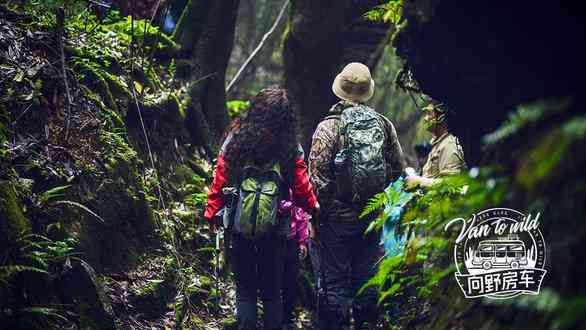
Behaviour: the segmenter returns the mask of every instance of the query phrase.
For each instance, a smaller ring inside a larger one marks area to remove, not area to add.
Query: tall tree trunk
[[[338,59],[342,49],[342,37],[344,29],[345,8],[349,5],[349,0],[330,0],[324,1],[298,0],[293,2],[290,14],[289,31],[285,38],[283,59],[285,64],[285,86],[295,98],[297,105],[302,145],[307,151],[310,144],[312,133],[316,125],[331,105],[335,99],[330,87],[338,65]]]
[[[356,0],[294,0],[292,4],[288,31],[284,42],[285,85],[297,100],[301,138],[304,149],[309,149],[312,134],[317,124],[325,115],[336,99],[331,90],[334,77],[344,64],[355,61],[366,63],[373,71],[380,56],[377,50],[387,34],[388,27],[365,21],[362,14],[373,7],[384,2],[379,0],[360,1]]]
[[[174,33],[175,40],[181,43],[183,48],[182,53],[189,56],[191,63],[191,75],[192,83],[189,90],[190,102],[187,113],[188,126],[195,144],[204,146],[208,151],[216,149],[220,138],[229,121],[226,107],[225,84],[226,69],[233,45],[235,25],[239,0],[210,1],[206,0],[190,0],[187,4]]]

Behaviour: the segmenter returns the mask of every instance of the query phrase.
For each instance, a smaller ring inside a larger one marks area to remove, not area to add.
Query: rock
[[[65,271],[56,281],[57,289],[62,301],[67,304],[72,304],[79,317],[81,329],[98,329],[103,330],[116,329],[114,321],[112,307],[96,278],[95,272],[90,265],[82,261],[75,263],[72,267]]]

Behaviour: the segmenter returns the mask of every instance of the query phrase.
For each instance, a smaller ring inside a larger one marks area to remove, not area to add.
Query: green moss
[[[225,329],[236,329],[238,324],[237,320],[233,317],[228,317],[230,318],[225,319],[222,321],[222,325],[224,328]]]
[[[101,73],[105,81],[107,82],[113,96],[123,101],[127,102],[132,99],[132,95],[126,82],[120,77],[112,74],[107,71],[102,71]]]
[[[156,279],[150,280],[144,285],[135,290],[134,295],[131,299],[133,305],[139,310],[149,317],[157,317],[163,314],[167,310],[167,306],[173,302],[176,294],[175,278],[172,272],[168,269],[163,279]]]
[[[101,31],[116,31],[119,39],[129,44],[132,37],[133,27],[134,29],[134,40],[139,44],[144,44],[147,51],[152,49],[155,40],[157,41],[156,50],[160,52],[167,51],[172,51],[177,49],[177,44],[166,34],[159,32],[158,27],[150,25],[144,20],[135,20],[133,24],[131,18],[127,17],[126,19],[121,19],[112,24],[105,24],[101,26]],[[145,30],[145,24],[147,25]]]
[[[101,109],[104,113],[104,116],[108,124],[108,128],[112,129],[117,128],[118,129],[127,127],[125,123],[121,116],[115,111],[106,106],[99,95],[86,86],[80,84],[80,89],[84,92],[85,96]]]
[[[154,243],[155,231],[155,221],[152,208],[149,203],[147,189],[141,172],[142,162],[138,157],[137,153],[126,141],[123,135],[111,132],[102,131],[99,138],[106,170],[104,174],[104,180],[96,194],[83,203],[105,219],[105,224],[88,221],[81,227],[80,241],[86,256],[97,269],[108,268],[120,270],[124,270],[138,263],[138,257],[146,248]]]
[[[138,156],[137,152],[129,145],[121,134],[103,131],[100,136],[100,141],[105,150],[106,162],[106,166],[110,176],[126,183],[125,189],[132,191],[131,195],[134,196],[137,194],[137,190],[143,191],[145,187],[139,168],[142,167],[142,162]]]
[[[30,222],[25,218],[21,209],[16,199],[16,195],[13,184],[8,181],[4,180],[0,182],[0,219],[2,219],[0,222],[0,247],[3,248],[14,241],[24,233],[30,231]]]
[[[170,183],[176,186],[178,190],[181,190],[187,193],[194,193],[203,192],[206,185],[205,179],[200,176],[193,171],[193,169],[183,164],[180,164],[175,167],[175,172],[171,178]]]
[[[113,96],[109,85],[103,75],[100,68],[94,63],[91,64],[87,62],[77,61],[74,66],[74,70],[80,75],[80,79],[82,83],[91,89],[96,91],[94,92],[99,96],[106,106],[117,111],[118,111],[118,107]]]
[[[176,121],[181,118],[182,106],[179,100],[175,94],[167,92],[164,92],[157,95],[145,95],[142,110],[162,111],[168,114],[170,118]]]

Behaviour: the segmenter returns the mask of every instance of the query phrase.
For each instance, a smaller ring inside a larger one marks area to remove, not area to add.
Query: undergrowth
[[[547,211],[543,230],[551,237],[562,235],[564,241],[569,233],[561,234],[566,229],[555,229],[554,221],[572,222],[574,212],[578,212],[580,205],[569,206],[569,198],[578,196],[583,179],[564,184],[563,190],[558,192],[549,188],[561,179],[576,176],[585,158],[576,156],[575,152],[586,136],[584,116],[571,113],[571,103],[567,100],[549,100],[519,107],[499,129],[486,137],[485,149],[492,155],[492,164],[476,168],[457,176],[445,177],[428,188],[415,191],[405,191],[401,179],[370,200],[361,217],[373,213],[377,215],[368,230],[381,230],[399,206],[401,213],[394,232],[383,232],[381,240],[385,241],[385,235],[394,235],[397,242],[401,243],[401,237],[406,238],[398,254],[388,255],[381,260],[376,274],[364,287],[375,286],[379,292],[379,304],[383,306],[390,323],[400,327],[417,325],[442,298],[437,296],[438,285],[445,287],[456,270],[451,256],[457,234],[454,228],[444,231],[445,224],[453,218],[466,217],[490,207],[525,206],[524,212],[534,212]],[[498,305],[511,305],[519,310],[543,310],[553,329],[565,329],[573,327],[579,319],[576,315],[584,308],[582,295],[557,289],[555,282],[545,289],[546,295],[526,296],[522,299],[492,303]],[[527,144],[518,144],[526,136],[542,137]],[[415,194],[406,204],[401,204],[403,194]],[[568,303],[562,303],[559,295],[568,295]],[[515,157],[510,157],[511,149]]]

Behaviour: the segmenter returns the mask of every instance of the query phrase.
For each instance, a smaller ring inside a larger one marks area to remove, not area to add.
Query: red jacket
[[[299,145],[297,158],[295,162],[295,169],[293,186],[291,187],[293,200],[296,206],[303,208],[307,213],[313,213],[317,204],[317,200],[310,182],[306,162],[305,164],[303,149]],[[205,220],[210,221],[214,216],[224,205],[224,197],[221,189],[227,185],[227,180],[225,168],[225,161],[223,153],[229,138],[227,138],[218,157],[214,174],[214,178],[208,194],[208,200],[204,215]]]

